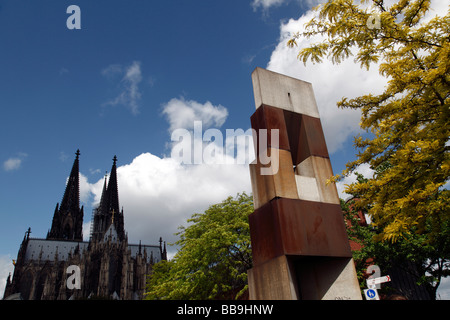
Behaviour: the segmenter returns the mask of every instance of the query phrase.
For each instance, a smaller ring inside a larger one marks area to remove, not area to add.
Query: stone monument
[[[310,83],[279,74],[257,67],[252,74],[256,111],[251,117],[251,123],[254,134],[256,160],[250,164],[250,169],[255,211],[249,217],[253,259],[253,268],[248,271],[249,293],[251,299],[312,300],[358,300],[362,299],[336,186],[326,182],[333,174],[313,89]],[[267,157],[271,159],[269,164]]]

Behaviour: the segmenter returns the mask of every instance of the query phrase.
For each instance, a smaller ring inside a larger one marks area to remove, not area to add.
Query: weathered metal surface
[[[256,135],[254,140],[256,160],[250,166],[250,170],[255,211],[249,218],[254,267],[248,272],[250,299],[361,299],[360,292],[336,187],[326,182],[333,174],[321,123],[311,84],[303,81],[258,68],[252,74],[255,98],[256,111],[251,118],[251,123]],[[273,141],[271,133],[274,129],[278,130],[279,141]]]
[[[277,108],[269,106],[264,105],[259,108],[256,111],[250,118],[252,128],[257,132],[258,143],[254,143],[255,149],[255,155],[261,154],[259,153],[265,149],[259,150],[260,143],[259,142],[260,137],[261,129],[267,130],[267,147],[273,147],[285,150],[290,150],[289,142],[288,133],[286,126],[284,114],[284,110]],[[276,141],[277,145],[271,145],[272,139],[272,129],[279,129],[279,139],[280,140]]]
[[[276,198],[258,209],[250,215],[249,219],[254,266],[281,255],[311,256],[352,257],[340,205],[303,200],[282,198]]]
[[[301,162],[310,156],[314,156],[329,157],[321,123],[319,118],[317,118],[270,106],[262,105],[251,117],[251,124],[257,135],[255,143],[255,155],[261,154],[259,153],[265,150],[265,145],[259,150],[261,146],[259,140],[261,136],[261,129],[267,130],[267,139],[267,147],[277,148],[291,151],[292,161],[295,165]],[[272,145],[272,130],[277,129],[279,133],[279,139],[276,143],[276,145]]]
[[[285,150],[276,150],[278,153],[278,158],[277,163],[263,164],[257,160],[250,165],[250,172],[255,209],[258,208],[276,197],[281,197],[298,199],[295,177],[290,152]],[[272,166],[276,173],[263,175],[261,173],[261,169],[267,169]],[[273,148],[270,148],[268,153],[271,157]]]

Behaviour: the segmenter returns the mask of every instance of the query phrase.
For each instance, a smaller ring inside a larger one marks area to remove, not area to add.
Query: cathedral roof
[[[68,258],[70,252],[74,253],[77,248],[79,249],[81,254],[86,250],[89,244],[88,242],[78,241],[52,240],[30,238],[28,241],[25,256],[25,261],[32,260],[46,260],[55,261],[55,255],[57,255],[59,261],[66,261]]]
[[[81,256],[89,250],[89,242],[83,241],[50,240],[35,238],[28,238],[24,261],[37,261],[41,258],[41,261],[55,261],[56,255],[59,261],[67,261],[69,257],[69,253],[73,254],[76,250],[80,250]],[[147,262],[150,262],[150,258],[152,257],[154,263],[160,262],[161,258],[160,246],[154,245],[149,245],[129,244],[127,249],[131,252],[131,257],[134,258],[139,254],[139,247],[141,247],[141,253],[147,252]],[[111,228],[111,233],[114,233],[113,228]]]

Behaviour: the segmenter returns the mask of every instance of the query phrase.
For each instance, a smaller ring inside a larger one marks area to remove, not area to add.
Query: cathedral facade
[[[82,231],[84,210],[80,208],[79,185],[79,150],[77,150],[76,157],[69,177],[61,204],[57,204],[54,213],[51,228],[48,232],[46,238],[30,238],[31,228],[26,232],[20,247],[14,266],[14,273],[8,277],[3,299],[46,300],[92,299],[107,299],[138,300],[143,298],[146,282],[146,276],[151,273],[152,265],[167,258],[167,250],[160,237],[159,245],[130,244],[124,228],[124,213],[119,206],[116,159],[115,156],[108,182],[105,178],[101,199],[97,208],[93,210],[89,241],[83,241]]]

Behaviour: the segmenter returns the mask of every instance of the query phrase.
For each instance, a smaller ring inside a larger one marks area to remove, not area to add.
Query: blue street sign
[[[364,293],[367,300],[379,300],[379,297],[376,289],[374,288],[370,288],[368,289],[364,289]]]
[[[367,296],[372,299],[373,298],[376,296],[376,292],[372,289],[369,289],[367,292]]]

